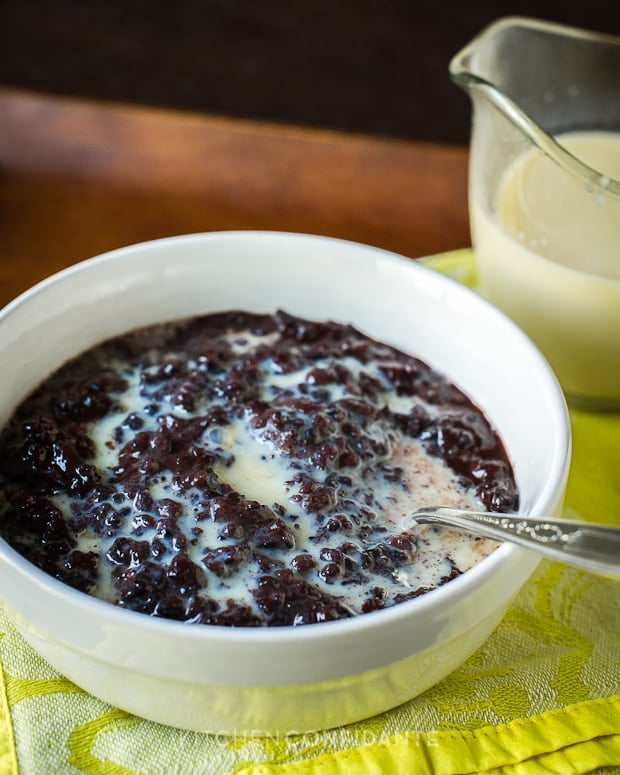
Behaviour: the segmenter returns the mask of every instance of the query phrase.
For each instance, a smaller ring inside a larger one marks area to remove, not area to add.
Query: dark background
[[[449,81],[448,60],[486,24],[504,15],[526,15],[620,35],[620,0],[523,0],[510,3],[499,0],[474,0],[468,3],[443,0],[179,0],[0,0],[0,86],[190,110],[225,116],[251,118],[405,138],[463,144],[469,140],[469,100]]]

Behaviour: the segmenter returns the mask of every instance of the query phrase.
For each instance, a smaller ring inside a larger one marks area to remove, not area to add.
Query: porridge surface
[[[366,613],[424,593],[466,571],[496,546],[492,543],[447,529],[425,526],[410,535],[402,533],[401,519],[420,506],[449,505],[497,511],[516,511],[519,495],[500,439],[479,410],[458,389],[419,360],[370,339],[347,325],[306,321],[278,311],[274,316],[230,312],[142,329],[107,342],[66,364],[21,405],[2,437],[0,472],[0,532],[18,551],[47,572],[81,590],[128,609],[188,622],[242,626],[298,625]]]

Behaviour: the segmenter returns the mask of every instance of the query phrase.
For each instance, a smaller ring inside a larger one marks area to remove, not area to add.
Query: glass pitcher
[[[620,38],[523,18],[504,18],[486,28],[450,62],[453,80],[470,94],[473,108],[469,179],[470,222],[481,292],[516,321],[539,347],[555,371],[569,401],[597,408],[620,408]]]

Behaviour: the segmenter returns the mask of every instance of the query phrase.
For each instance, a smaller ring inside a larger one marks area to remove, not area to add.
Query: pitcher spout
[[[468,93],[476,109],[492,108],[502,114],[509,123],[528,140],[587,183],[595,183],[602,173],[565,150],[555,139],[561,133],[592,130],[617,132],[620,127],[620,37],[598,33],[524,17],[505,17],[486,27],[451,60],[449,69],[453,81]],[[620,193],[620,185],[613,179],[611,188]]]

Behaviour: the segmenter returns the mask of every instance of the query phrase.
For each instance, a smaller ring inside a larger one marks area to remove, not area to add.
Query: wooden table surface
[[[12,90],[0,90],[0,306],[52,272],[101,252],[135,242],[180,233],[232,229],[271,229],[325,234],[380,246],[414,258],[470,245],[466,199],[467,151],[461,148],[269,124],[115,104],[66,99]]]

